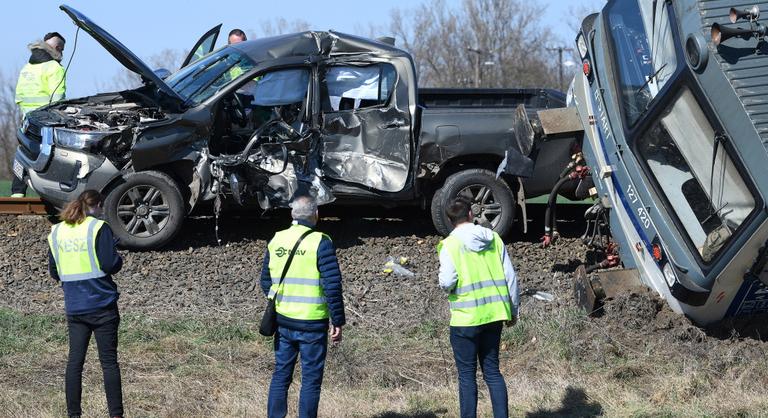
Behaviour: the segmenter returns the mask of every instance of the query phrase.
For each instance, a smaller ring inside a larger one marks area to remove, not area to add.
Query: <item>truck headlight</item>
[[[677,281],[677,279],[676,272],[670,263],[666,263],[663,267],[663,272],[665,279],[671,289]]]
[[[96,144],[112,133],[108,132],[92,131],[85,131],[62,128],[56,128],[54,131],[54,142],[58,145],[69,148],[78,149],[87,149]]]

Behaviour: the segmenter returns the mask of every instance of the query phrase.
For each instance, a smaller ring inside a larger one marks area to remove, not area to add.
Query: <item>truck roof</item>
[[[244,53],[257,62],[281,58],[314,55],[372,54],[386,56],[410,56],[406,51],[384,42],[333,31],[305,31],[296,33],[263,38],[241,42],[228,46],[234,48]]]

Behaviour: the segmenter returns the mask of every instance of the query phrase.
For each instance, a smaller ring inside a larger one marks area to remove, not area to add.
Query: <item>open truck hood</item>
[[[151,68],[109,33],[78,11],[66,5],[61,5],[60,9],[64,11],[73,21],[77,26],[89,34],[98,42],[125,67],[129,70],[141,76],[142,79],[145,84],[152,84],[166,95],[183,103],[185,100],[172,89],[159,77],[153,72]]]

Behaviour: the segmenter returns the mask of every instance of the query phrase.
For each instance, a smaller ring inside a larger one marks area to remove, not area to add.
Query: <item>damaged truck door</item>
[[[360,185],[383,192],[398,192],[406,188],[411,162],[411,117],[408,111],[408,90],[404,83],[399,83],[395,66],[388,62],[366,63],[341,63],[321,67],[321,95],[323,116],[323,173],[331,179]]]
[[[224,126],[218,125],[209,143],[209,150],[212,163],[212,173],[215,179],[214,189],[219,193],[231,193],[236,202],[246,204],[249,198],[255,197],[261,208],[286,207],[296,192],[314,194],[322,204],[333,200],[331,193],[320,180],[320,158],[318,144],[318,135],[313,116],[313,93],[316,89],[315,66],[303,65],[246,75],[230,95],[242,114],[242,120],[225,120]]]

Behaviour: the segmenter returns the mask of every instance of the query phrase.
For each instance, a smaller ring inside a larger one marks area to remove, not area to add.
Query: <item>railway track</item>
[[[40,198],[14,198],[2,197],[0,200],[0,215],[46,215],[47,213],[45,205]]]

